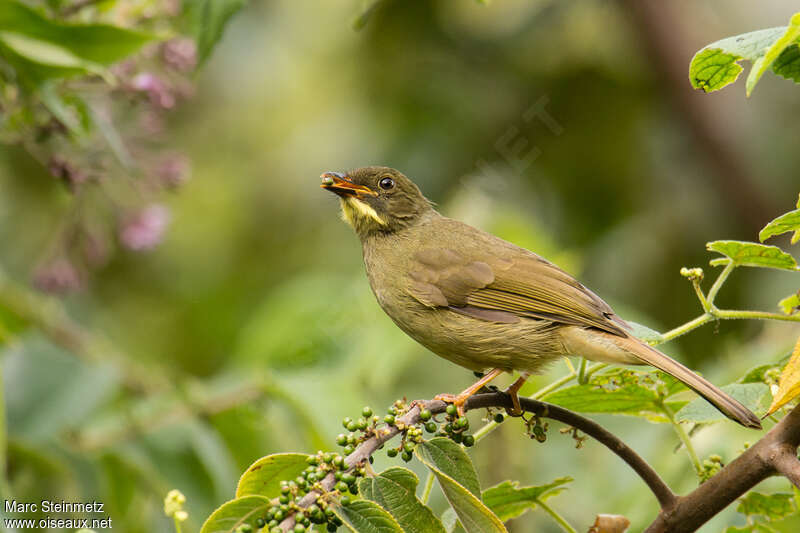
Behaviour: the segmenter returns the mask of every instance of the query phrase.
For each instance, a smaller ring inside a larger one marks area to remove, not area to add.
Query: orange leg
[[[443,401],[449,403],[451,403],[457,407],[459,415],[463,415],[464,413],[463,407],[469,397],[473,395],[485,385],[504,372],[500,369],[493,369],[475,383],[457,395],[449,394],[439,394],[434,399]]]
[[[512,385],[507,388],[505,392],[510,395],[513,404],[513,408],[507,411],[510,416],[520,416],[523,412],[519,401],[518,392],[524,384],[529,376],[528,372],[522,372],[519,377]]]

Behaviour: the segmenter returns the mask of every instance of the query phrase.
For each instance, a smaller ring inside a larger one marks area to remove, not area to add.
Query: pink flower
[[[170,214],[167,208],[158,204],[151,204],[131,214],[125,218],[119,231],[119,239],[123,246],[134,251],[142,251],[152,249],[161,242],[170,219]]]
[[[163,109],[170,109],[176,104],[175,97],[170,89],[164,81],[160,78],[151,73],[144,72],[135,76],[131,82],[131,86],[134,90],[146,93],[152,104]]]
[[[63,293],[80,288],[83,284],[83,277],[76,267],[66,257],[60,257],[49,263],[38,267],[34,273],[33,279],[33,283],[35,287],[42,291],[52,293]]]

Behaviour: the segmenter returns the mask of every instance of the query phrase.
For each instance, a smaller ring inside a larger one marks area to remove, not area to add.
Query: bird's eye
[[[382,189],[387,190],[391,189],[394,187],[395,183],[393,179],[389,177],[385,177],[380,180],[379,185]]]

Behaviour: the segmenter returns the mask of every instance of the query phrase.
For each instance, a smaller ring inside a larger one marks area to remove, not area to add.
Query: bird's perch
[[[694,531],[761,481],[773,475],[782,475],[800,488],[800,461],[797,457],[797,449],[800,444],[800,406],[796,407],[754,445],[695,490],[684,496],[676,496],[648,463],[620,439],[595,422],[569,410],[540,401],[520,398],[521,406],[525,412],[564,423],[577,429],[604,445],[635,471],[653,493],[661,508],[658,516],[645,532],[652,533],[666,532],[675,533]],[[346,464],[351,468],[366,460],[385,443],[401,433],[401,428],[418,423],[420,410],[423,406],[435,414],[445,412],[446,403],[438,400],[417,402],[402,416],[398,417],[394,426],[389,426],[364,442],[346,458]],[[472,396],[466,403],[465,410],[495,407],[500,408],[512,407],[511,397],[504,393],[496,392]],[[299,502],[300,507],[310,506],[321,494],[312,491]],[[336,480],[331,473],[319,483],[326,490],[331,490]],[[281,522],[281,529],[288,531],[294,526],[294,515]]]

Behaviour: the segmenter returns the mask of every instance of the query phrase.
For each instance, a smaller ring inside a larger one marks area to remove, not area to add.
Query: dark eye
[[[394,187],[395,183],[393,179],[389,177],[385,177],[380,180],[379,185],[382,189],[387,190],[388,190]]]

